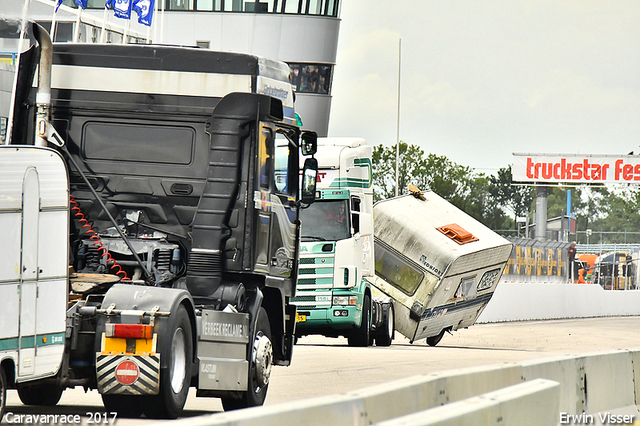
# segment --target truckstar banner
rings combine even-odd
[[[512,177],[515,182],[575,183],[580,184],[607,183],[640,183],[640,156],[622,155],[586,155],[564,154],[514,154],[514,163],[512,167]]]

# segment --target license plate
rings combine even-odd
[[[296,322],[306,322],[306,315],[302,315],[298,313],[296,313]]]

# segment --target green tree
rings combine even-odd
[[[640,231],[640,189],[634,185],[626,185],[609,190],[604,189],[599,191],[602,195],[600,202],[600,208],[604,211],[604,215],[590,222],[588,226],[593,230],[594,238],[590,242],[595,243],[602,241],[604,243],[635,243],[640,242],[640,237],[634,233]],[[603,232],[599,236],[598,232]]]
[[[411,184],[423,190],[430,189],[459,208],[486,225],[495,229],[501,228],[510,222],[501,208],[490,195],[491,181],[485,175],[475,173],[472,168],[459,165],[453,162],[446,157],[433,154],[426,155],[422,149],[416,146],[400,142],[399,147],[398,178],[398,195],[406,193],[407,185]],[[373,148],[373,166],[374,200],[377,201],[395,196],[396,154],[396,146],[386,147],[380,145]]]
[[[374,202],[395,196],[396,180],[396,145],[389,147],[379,145],[373,147],[372,159],[374,191]],[[401,141],[399,145],[398,178],[398,194],[401,195],[405,193],[408,184],[412,184],[423,190],[427,185],[421,179],[426,173],[427,165],[424,159],[424,151],[415,145],[409,145]]]
[[[496,174],[489,177],[490,184],[488,189],[489,193],[495,200],[496,204],[502,208],[505,212],[513,214],[513,225],[515,226],[517,217],[523,217],[532,211],[532,206],[534,198],[534,191],[532,187],[523,185],[513,185],[511,165],[507,167],[499,169]]]

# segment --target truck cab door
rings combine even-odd
[[[276,130],[273,135],[274,153],[273,158],[274,166],[272,204],[272,231],[270,257],[270,271],[271,275],[289,276],[293,265],[293,261],[296,257],[296,203],[299,177],[297,147],[285,134]]]
[[[272,276],[289,277],[293,266],[293,261],[296,257],[296,204],[298,188],[298,165],[297,146],[282,132],[278,131],[277,126],[269,123],[261,123],[259,144],[257,152],[258,181],[255,196],[255,207],[257,211],[255,253],[255,270],[264,272]]]
[[[257,219],[256,224],[255,255],[255,262],[254,269],[264,273],[268,272],[269,266],[271,223],[271,212],[272,208],[271,197],[271,193],[273,170],[273,132],[271,128],[261,123],[257,154],[258,179],[257,186],[258,189],[254,196]]]

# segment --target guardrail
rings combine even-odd
[[[549,358],[523,362],[462,369],[412,377],[348,393],[173,421],[171,426],[232,426],[261,426],[304,425],[361,426],[375,424],[387,426],[414,425],[516,425],[545,426],[567,424],[628,424],[640,419],[640,410],[636,407],[640,402],[640,348],[634,349]]]

